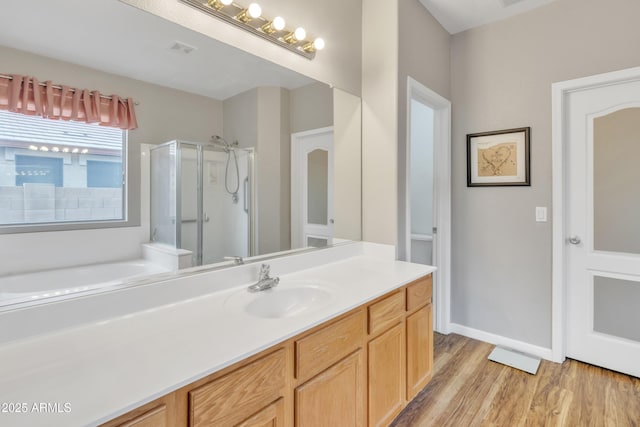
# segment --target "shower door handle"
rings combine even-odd
[[[249,179],[250,178],[246,177],[243,184],[244,186],[244,198],[243,196],[244,209],[245,213],[248,213],[249,212],[248,205],[248,183]]]

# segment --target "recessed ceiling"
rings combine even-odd
[[[550,3],[556,0],[419,0],[450,34],[455,34],[479,26],[511,17],[531,10]]]
[[[293,89],[309,84],[314,80],[198,33],[116,0],[47,0],[35,6],[33,2],[21,0],[3,0],[0,18],[0,44],[9,47],[168,87],[222,100],[258,86],[277,86]],[[0,73],[13,73],[12,69],[1,68]],[[47,76],[35,76],[43,80]],[[73,82],[55,82],[69,84]]]

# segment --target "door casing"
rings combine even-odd
[[[451,102],[435,92],[409,76],[407,80],[407,127],[406,170],[403,177],[404,181],[405,205],[400,207],[399,217],[404,220],[404,237],[405,253],[410,255],[411,236],[410,217],[410,169],[411,107],[411,99],[416,100],[434,110],[434,226],[437,230],[433,246],[433,260],[438,269],[434,274],[434,327],[435,331],[445,334],[451,333],[450,305],[451,295],[450,283],[451,259],[451,129]]]
[[[333,126],[298,132],[291,135],[291,242],[292,248],[305,247],[306,245],[304,224],[307,216],[306,191],[302,186],[306,181],[306,177],[303,178],[303,173],[307,172],[301,168],[301,156],[306,153],[300,146],[301,141],[309,137],[330,134],[333,142]],[[328,225],[331,230],[329,244],[332,244],[333,230],[333,202],[334,192],[333,188],[329,188],[328,212],[330,224]],[[328,172],[330,185],[334,185],[333,146],[332,141],[329,157]]]
[[[566,340],[567,336],[565,316],[567,309],[566,293],[567,289],[566,276],[568,260],[565,241],[567,234],[566,186],[568,182],[567,152],[568,144],[567,138],[569,127],[567,117],[569,93],[592,89],[610,85],[636,81],[640,80],[640,67],[633,68],[555,83],[552,86],[552,228],[552,338],[551,359],[556,362],[563,362],[566,357]]]

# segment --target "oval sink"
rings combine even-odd
[[[268,290],[252,293],[245,290],[240,291],[230,296],[225,304],[231,310],[241,310],[250,315],[262,318],[282,318],[294,316],[323,308],[330,304],[335,293],[329,288],[316,283],[299,281],[291,282],[284,281],[274,288]]]

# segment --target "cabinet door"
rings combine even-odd
[[[424,388],[431,378],[432,374],[433,360],[433,339],[432,316],[432,305],[429,304],[407,317],[407,400],[411,400]]]
[[[387,426],[404,407],[405,381],[405,353],[404,324],[400,323],[368,343],[369,361],[368,367],[369,371],[369,382],[368,386],[369,400],[369,426]]]
[[[250,418],[239,424],[235,427],[284,427],[284,399],[280,397],[280,399],[257,413],[250,417]]]
[[[300,427],[360,427],[364,425],[364,405],[366,404],[364,392],[364,371],[363,350],[358,350],[302,385],[295,390],[295,426]]]

